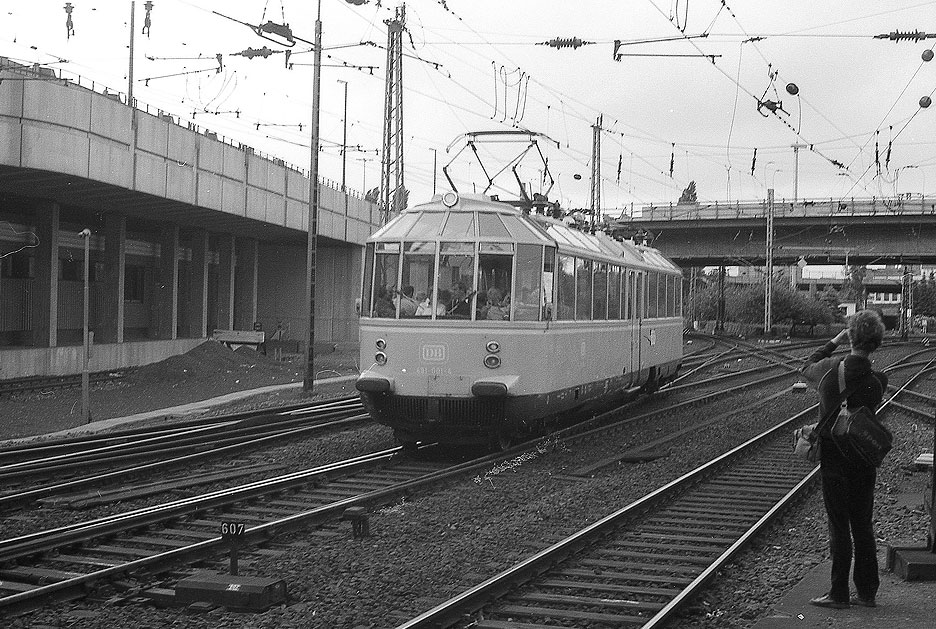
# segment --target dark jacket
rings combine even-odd
[[[837,411],[841,403],[838,378],[839,361],[845,360],[845,378],[846,390],[852,389],[847,405],[851,410],[865,406],[874,411],[881,403],[889,380],[884,373],[873,370],[870,360],[866,357],[849,354],[843,358],[831,357],[836,347],[834,343],[828,342],[825,346],[813,353],[807,360],[807,364],[802,370],[803,378],[819,392],[819,421]],[[829,437],[830,423],[825,434],[819,435],[823,439],[822,448],[822,465],[833,464],[837,466],[850,466]]]

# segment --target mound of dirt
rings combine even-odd
[[[122,378],[112,381],[93,384],[90,390],[90,407],[92,421],[132,415],[210,399],[230,393],[295,382],[303,381],[306,366],[300,357],[294,356],[288,361],[278,361],[246,346],[234,351],[217,342],[209,340],[186,353],[134,369]],[[39,435],[77,427],[81,422],[81,388],[77,387],[14,394],[0,399],[0,439]],[[357,373],[357,352],[335,352],[313,358],[317,378]]]

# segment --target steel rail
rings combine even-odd
[[[475,586],[400,625],[395,629],[414,629],[428,627],[448,627],[500,597],[519,585],[527,582],[590,545],[595,541],[609,536],[633,516],[661,503],[763,444],[786,437],[790,428],[817,409],[819,404],[813,404],[764,432],[613,513]],[[684,588],[640,627],[647,629],[661,627],[692,598],[743,548],[768,524],[811,486],[818,476],[819,466],[814,464],[803,477]],[[920,371],[882,405],[895,404],[894,399],[924,370]]]
[[[212,444],[223,444],[247,437],[287,430],[291,427],[313,421],[323,420],[361,411],[363,407],[359,404],[347,408],[322,411],[306,416],[294,416],[265,423],[239,421],[214,424],[201,428],[196,427],[173,433],[118,443],[72,452],[0,465],[0,479],[21,475],[42,473],[65,468],[71,470],[78,466],[86,466],[112,462],[128,458],[137,458],[137,455],[158,456],[165,452],[173,452],[191,445],[208,446]]]
[[[0,562],[8,562],[47,552],[63,545],[73,545],[170,520],[201,513],[308,483],[319,477],[354,472],[391,461],[402,453],[402,448],[398,447],[345,461],[285,475],[279,478],[253,482],[241,487],[213,492],[201,497],[184,499],[165,504],[29,535],[0,542]],[[500,453],[457,464],[407,480],[254,526],[245,530],[244,541],[249,544],[259,544],[285,532],[330,520],[350,506],[384,503],[422,487],[486,467],[504,456]],[[214,538],[128,562],[0,598],[0,613],[11,613],[35,607],[37,599],[53,601],[74,598],[83,594],[94,582],[146,568],[151,571],[197,560],[220,551],[226,544],[219,535]]]
[[[83,478],[31,489],[11,494],[0,496],[0,508],[29,502],[56,494],[79,490],[127,477],[192,463],[269,444],[287,437],[296,437],[326,429],[366,421],[369,416],[365,414],[336,420],[327,424],[320,424],[298,428],[285,432],[228,445],[222,447],[112,471]]]
[[[143,439],[176,433],[195,428],[242,423],[247,425],[252,421],[280,421],[290,415],[328,410],[337,407],[351,407],[362,408],[359,397],[347,397],[316,404],[304,403],[250,410],[204,418],[175,422],[163,427],[151,427],[109,431],[105,433],[63,437],[36,441],[37,437],[7,441],[0,448],[0,461],[12,461],[50,455],[63,451],[94,448],[111,443],[123,443],[133,439]]]
[[[396,629],[421,629],[429,627],[448,627],[468,613],[475,612],[495,598],[537,575],[603,537],[610,535],[632,517],[661,503],[732,461],[748,453],[754,447],[776,438],[816,408],[817,404],[800,412],[768,430],[672,481],[528,558],[408,621],[398,625]],[[809,474],[815,474],[819,466],[815,466]]]

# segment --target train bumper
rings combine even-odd
[[[360,375],[355,384],[356,389],[363,392],[378,393],[393,393],[395,388],[393,379],[373,373],[374,372],[366,371]]]
[[[471,391],[473,395],[480,397],[501,397],[509,395],[512,389],[518,381],[519,377],[515,376],[508,376],[488,377],[477,380],[471,385]]]

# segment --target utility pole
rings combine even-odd
[[[134,108],[133,97],[134,69],[134,51],[135,29],[135,0],[131,0],[130,32],[129,55],[127,105]]]
[[[774,188],[768,189],[767,210],[766,260],[765,281],[764,324],[764,334],[769,336],[772,324],[772,297],[773,255],[773,241],[774,231],[773,227],[774,209]]]
[[[344,84],[344,105],[343,128],[342,157],[342,171],[341,188],[342,192],[346,192],[346,164],[347,142],[347,118],[348,96],[348,82],[344,80],[338,79],[336,82]]]
[[[795,204],[798,200],[798,179],[799,165],[798,152],[800,148],[806,148],[808,144],[795,143],[790,146],[794,149],[794,162],[795,160],[794,169],[794,190],[793,201]]]
[[[314,49],[312,111],[309,197],[306,278],[306,304],[308,304],[308,332],[305,353],[306,367],[303,384],[303,392],[309,394],[313,391],[315,373],[314,366],[314,348],[315,298],[317,239],[317,224],[319,205],[319,152],[320,84],[322,41],[321,0],[318,0]]]
[[[716,318],[715,332],[724,332],[725,314],[725,283],[726,267],[720,264],[718,272],[718,294]]]
[[[601,201],[600,196],[600,135],[603,117],[601,113],[596,120],[596,124],[592,126],[593,134],[591,181],[590,207],[591,215],[591,226],[593,230],[597,222],[597,213],[600,212],[600,205]]]

